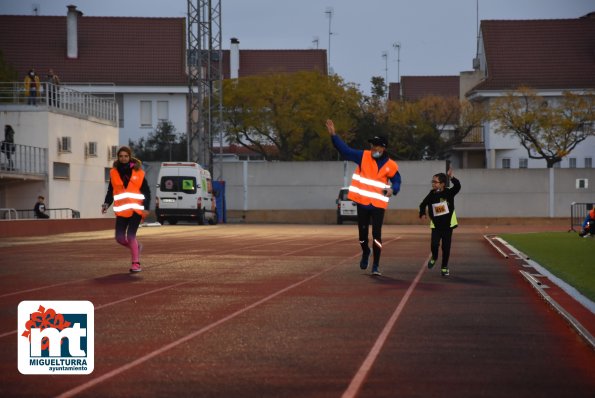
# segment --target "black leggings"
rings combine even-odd
[[[369,228],[370,222],[372,225],[373,249],[373,265],[379,265],[382,247],[382,228],[385,209],[379,208],[371,208],[358,205],[357,207],[358,215],[358,221],[359,241],[363,251],[369,253],[368,240]]]
[[[437,259],[440,245],[440,241],[442,241],[442,259],[441,268],[447,268],[449,260],[452,237],[453,229],[451,228],[441,230],[434,227],[431,232],[431,250],[432,258]]]

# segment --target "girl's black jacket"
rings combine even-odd
[[[455,195],[460,191],[461,187],[460,181],[453,176],[451,179],[453,187],[449,188],[445,188],[443,191],[437,192],[432,189],[419,205],[419,217],[421,218],[426,212],[426,208],[428,208],[428,214],[436,229],[447,229],[456,227],[456,224],[451,226],[451,220],[455,210],[454,199]],[[432,204],[438,203],[447,201],[449,212],[446,214],[438,216],[434,216],[432,209]]]

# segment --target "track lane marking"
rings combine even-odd
[[[239,316],[252,309],[257,307],[262,304],[267,302],[276,297],[326,273],[344,264],[348,260],[344,260],[339,263],[325,269],[298,282],[294,283],[263,298],[212,323],[164,346],[117,368],[67,391],[57,395],[57,398],[65,398],[72,397],[79,393],[120,374],[155,357],[188,341],[215,328],[220,325]],[[349,257],[349,260],[358,256],[358,255]]]
[[[356,396],[378,356],[396,322],[403,310],[409,298],[413,292],[426,269],[427,258],[422,265],[420,270],[399,303],[397,307],[391,316],[378,337],[367,356],[352,379],[349,385],[343,394],[341,398],[351,398]]]

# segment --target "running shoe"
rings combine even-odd
[[[365,270],[366,270],[368,266],[369,258],[371,251],[368,247],[367,250],[363,251],[362,256],[360,263],[360,269]]]
[[[380,271],[379,270],[379,265],[375,264],[374,263],[372,271],[372,275],[376,275],[378,276],[382,275]]]
[[[447,267],[442,267],[441,270],[441,275],[444,276],[449,276],[449,268]]]
[[[133,273],[140,272],[142,271],[141,266],[139,262],[133,262],[129,271]]]
[[[436,262],[437,261],[433,258],[432,258],[428,261],[427,265],[427,268],[430,269],[432,269]]]

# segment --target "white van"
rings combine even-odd
[[[180,220],[196,221],[200,226],[207,222],[212,225],[217,223],[216,199],[213,194],[211,177],[209,171],[202,168],[199,164],[191,162],[163,162],[160,168],[156,193],[156,213],[157,221],[162,224],[167,220],[170,224],[175,225]]]
[[[338,197],[336,201],[337,207],[337,224],[343,224],[343,221],[357,221],[357,207],[356,203],[349,199],[348,200],[349,187],[344,187],[340,189]]]

